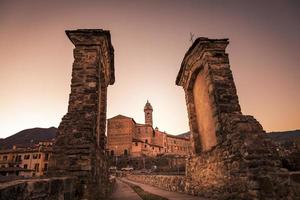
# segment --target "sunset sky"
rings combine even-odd
[[[174,83],[185,53],[190,46],[190,31],[198,37],[229,38],[230,43],[227,49],[243,113],[254,116],[263,126],[266,131],[275,131],[299,129],[300,125],[300,7],[299,0],[290,1],[272,0],[267,1],[189,0],[171,0],[101,1],[75,0],[65,1],[53,0],[49,1],[33,0],[0,0],[0,139],[27,128],[58,126],[63,116],[67,111],[68,96],[70,92],[71,73],[74,47],[65,34],[66,29],[99,28],[110,30],[115,51],[115,69],[116,83],[108,88],[108,118],[121,114],[132,117],[138,122],[144,122],[143,108],[148,98],[153,107],[154,125],[172,134],[178,134],[189,130],[183,89]]]

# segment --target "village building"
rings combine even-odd
[[[51,140],[46,142],[40,142],[36,145],[32,147],[22,148],[18,148],[14,145],[12,149],[0,150],[0,176],[21,176],[25,177],[40,176],[45,175],[48,169],[48,165],[50,157],[52,153],[52,144]]]
[[[160,131],[157,127],[154,130],[153,125],[153,109],[151,105],[148,100],[144,107],[145,119],[145,123],[143,124],[137,123],[133,118],[121,115],[118,115],[109,119],[108,118],[107,131],[107,148],[110,156],[122,156],[122,155],[134,157],[148,156],[153,157],[160,155],[176,155],[185,156],[191,154],[191,146],[189,137],[182,137],[169,134],[165,132]]]

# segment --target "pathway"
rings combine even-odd
[[[112,200],[143,200],[137,195],[139,194],[135,193],[131,187],[121,181],[117,178],[116,181],[115,189],[113,193],[110,198]]]
[[[208,200],[208,199],[200,197],[189,195],[181,193],[168,191],[161,189],[159,189],[159,188],[144,184],[135,182],[124,178],[121,178],[122,181],[126,182],[140,186],[143,190],[156,195],[167,198],[170,200]]]

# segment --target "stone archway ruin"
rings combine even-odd
[[[225,51],[229,39],[211,39],[200,37],[193,44],[186,53],[182,62],[181,67],[176,80],[176,84],[184,88],[189,120],[190,128],[195,155],[188,160],[184,192],[191,192],[201,196],[205,196],[218,199],[262,199],[269,198],[274,199],[283,198],[277,192],[288,186],[281,185],[278,176],[279,170],[281,166],[276,150],[271,142],[265,138],[265,133],[260,123],[251,116],[242,115],[239,103],[235,85],[229,63],[228,55]],[[292,195],[290,190],[288,195]]]
[[[193,139],[194,152],[198,154],[203,151],[209,150],[223,140],[221,130],[221,119],[224,115],[235,114],[241,114],[241,110],[239,104],[235,86],[229,64],[228,56],[225,52],[225,49],[228,44],[228,39],[218,39],[198,38],[190,48],[183,59],[181,67],[176,80],[176,84],[181,86],[184,88],[191,132]]]
[[[186,177],[170,176],[140,175],[139,176],[131,175],[128,178],[173,191],[178,191],[214,199],[299,199],[299,186],[291,184],[292,175],[281,170],[282,166],[272,142],[266,138],[262,126],[252,116],[242,115],[227,53],[225,51],[229,39],[218,39],[198,38],[186,53],[176,80],[176,84],[182,86],[184,90],[194,151],[194,155],[188,159]],[[106,199],[108,187],[108,169],[105,152],[106,109],[107,103],[107,87],[114,82],[114,50],[112,45],[109,31],[98,29],[80,29],[65,32],[75,47],[74,52],[74,61],[72,69],[71,92],[69,99],[68,111],[59,125],[58,132],[49,166],[49,176],[45,178],[29,180],[9,186],[0,188],[0,196],[3,195],[3,199],[12,199],[12,194],[24,199],[87,199],[91,200]],[[299,175],[293,177],[299,181]]]
[[[162,182],[159,177],[154,178],[159,182],[155,184],[169,189],[172,184],[176,190],[196,195],[219,199],[251,199],[276,198],[281,187],[280,180],[274,174],[278,173],[280,165],[277,155],[273,148],[272,143],[265,138],[262,126],[252,116],[242,115],[232,74],[230,69],[228,56],[225,51],[229,39],[218,39],[198,38],[185,55],[177,78],[176,83],[184,88],[190,127],[195,154],[188,160],[187,165],[186,177],[173,179],[172,177],[165,178],[169,183]],[[108,85],[114,83],[114,74],[113,49],[108,31],[95,29],[66,31],[67,35],[75,46],[74,53],[74,62],[72,71],[71,92],[69,102],[68,112],[63,118],[58,130],[58,134],[54,148],[54,153],[49,166],[50,175],[75,176],[77,181],[76,188],[78,199],[100,199],[105,198],[108,186],[108,168],[104,151],[104,143],[106,115],[106,93]],[[153,182],[151,178],[137,177],[143,181]],[[181,181],[175,185],[176,181]],[[183,186],[179,190],[178,186]]]

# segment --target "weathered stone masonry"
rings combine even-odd
[[[225,139],[221,129],[222,126],[221,121],[224,115],[233,115],[237,114],[241,115],[241,111],[231,70],[230,69],[228,56],[225,52],[225,49],[228,44],[228,39],[212,40],[205,38],[198,38],[187,52],[183,60],[182,65],[176,80],[176,84],[184,87],[189,119],[191,134],[193,138],[195,153],[198,154],[209,149],[217,144],[219,144]],[[262,132],[262,127],[261,126],[257,128]]]
[[[49,175],[74,176],[78,178],[77,194],[77,198],[84,199],[100,199],[106,196],[108,185],[108,168],[105,155],[105,139],[106,117],[106,111],[107,89],[108,85],[114,83],[114,50],[112,45],[109,31],[97,29],[81,29],[83,30],[66,31],[66,34],[75,46],[74,53],[74,60],[72,72],[71,89],[71,93],[69,99],[68,113],[63,118],[58,130],[58,135],[54,147],[54,153],[50,162],[49,171]]]
[[[238,200],[243,198],[237,196],[229,195],[231,191],[229,190],[223,194],[218,194],[219,190],[215,190],[216,194],[213,194],[204,190],[207,188],[202,188],[195,183],[189,178],[185,176],[180,176],[158,175],[136,175],[128,174],[127,178],[134,181],[148,184],[157,187],[170,191],[188,193],[188,194],[205,196],[209,199],[234,199]],[[268,198],[271,199],[287,199],[294,200],[299,199],[300,187],[300,172],[283,172],[277,174],[278,179],[282,184],[283,187],[276,192],[279,194],[276,198]],[[259,198],[262,199],[269,199],[267,198]]]
[[[17,180],[5,183],[0,183],[0,199],[3,200],[62,200],[72,200],[77,199],[76,188],[76,178],[70,177],[53,177],[49,178],[43,178],[33,179]]]
[[[280,185],[280,181],[275,180],[278,176],[273,174],[280,172],[281,165],[276,150],[270,141],[265,138],[265,133],[260,123],[251,116],[242,115],[239,103],[235,85],[229,63],[228,54],[224,51],[229,43],[227,39],[218,39],[198,38],[187,52],[183,60],[179,73],[177,77],[176,84],[183,87],[186,95],[186,100],[191,131],[193,138],[195,156],[188,161],[187,170],[187,177],[197,189],[199,195],[220,198],[224,199],[229,198],[248,199],[281,198],[289,196],[292,192],[288,191],[287,187]],[[285,192],[278,193],[280,189]]]

